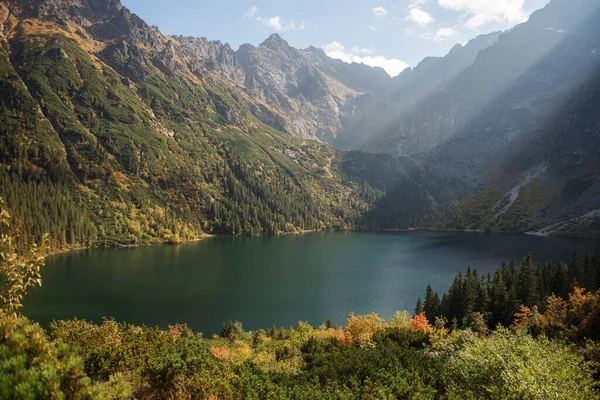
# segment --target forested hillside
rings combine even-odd
[[[293,232],[320,229],[352,229],[358,226],[371,226],[375,218],[362,218],[380,200],[388,187],[396,187],[412,164],[389,157],[343,152],[312,141],[296,139],[261,123],[254,114],[260,108],[267,112],[269,107],[250,98],[225,79],[211,72],[190,50],[191,43],[164,36],[116,2],[91,2],[34,0],[0,2],[2,29],[0,56],[0,158],[0,195],[6,199],[25,240],[50,233],[52,247],[62,248],[83,246],[172,242],[194,239],[205,233],[250,234]],[[408,201],[423,209],[415,200],[424,195],[422,190],[406,195]],[[408,227],[409,219],[399,218],[399,226]]]

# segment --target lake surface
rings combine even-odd
[[[268,328],[273,325],[289,327],[302,320],[318,326],[329,318],[342,325],[350,311],[360,314],[375,312],[389,318],[397,309],[413,311],[418,296],[423,296],[426,285],[430,282],[434,289],[442,292],[448,289],[458,271],[472,265],[482,272],[493,272],[503,260],[520,259],[530,250],[538,262],[560,258],[569,260],[575,247],[580,251],[591,249],[595,244],[520,235],[491,235],[471,233],[406,232],[389,234],[365,233],[314,233],[276,237],[270,236],[246,238],[217,237],[190,244],[175,246],[84,250],[50,257],[43,271],[43,288],[34,289],[26,299],[24,313],[45,326],[52,320],[78,318],[100,323],[104,315],[128,322],[166,328],[169,324],[186,323],[195,331],[201,331],[208,335],[219,332],[223,322],[240,320],[246,329]]]

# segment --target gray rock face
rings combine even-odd
[[[180,50],[184,56],[190,70],[197,74],[200,78],[204,77],[206,72],[216,73],[226,78],[238,86],[242,86],[245,78],[245,74],[238,62],[236,52],[227,44],[223,44],[219,41],[210,41],[205,38],[199,38],[179,36],[172,37],[180,44]]]
[[[344,109],[348,108],[357,96],[358,92],[346,86],[336,79],[336,71],[310,50],[304,51],[291,48],[279,35],[275,34],[270,37],[258,47],[247,45],[242,46],[237,53],[238,60],[245,73],[244,90],[253,98],[279,111],[286,121],[285,130],[292,134],[306,138],[317,138],[326,141],[335,138],[341,129],[340,117]]]
[[[360,112],[360,105],[357,99],[365,93],[381,93],[392,80],[384,70],[360,64],[349,64],[329,58],[323,50],[312,47],[302,50],[293,48],[276,33],[257,47],[248,44],[244,45],[236,52],[227,44],[215,41],[177,36],[172,38],[180,45],[178,49],[190,70],[200,78],[205,78],[207,73],[212,73],[233,83],[256,103],[251,105],[252,112],[265,123],[299,137],[322,140],[331,143],[343,142],[346,130],[344,120]]]

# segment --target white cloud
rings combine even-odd
[[[258,7],[256,6],[251,6],[243,16],[243,19],[252,19],[258,12]]]
[[[447,27],[438,30],[434,36],[434,40],[438,42],[445,40],[447,38],[452,37],[456,35],[456,31],[454,29]]]
[[[463,13],[468,18],[464,25],[466,28],[475,30],[493,22],[499,22],[518,23],[523,22],[528,18],[528,14],[524,9],[524,0],[438,0],[438,4],[442,7],[451,10]]]
[[[421,26],[425,26],[433,22],[434,22],[433,16],[432,18],[431,15],[424,11],[416,7],[412,7],[410,11],[409,18],[414,22]]]
[[[387,16],[388,14],[387,10],[383,7],[377,7],[372,9],[372,12],[375,17],[380,18]]]
[[[243,14],[242,19],[253,20],[257,22],[261,25],[265,27],[273,30],[277,32],[281,32],[299,30],[301,31],[306,29],[306,24],[304,21],[297,23],[294,19],[286,20],[279,16],[265,17],[259,15],[259,10],[257,6],[252,6]]]
[[[545,30],[548,31],[559,33],[563,34],[567,32],[566,31],[562,29],[556,29],[552,27],[546,27]]]
[[[259,16],[255,19],[259,22],[264,26],[277,32],[281,32],[297,30],[305,30],[306,26],[304,21],[297,24],[294,20],[285,20],[279,16],[264,18]]]
[[[336,58],[348,63],[356,62],[357,63],[362,63],[374,67],[381,67],[391,76],[396,76],[409,66],[406,62],[394,58],[390,59],[382,56],[374,55],[373,54],[372,50],[363,48],[355,47],[348,49],[339,42],[334,41],[326,45],[324,49],[326,53],[329,57]]]

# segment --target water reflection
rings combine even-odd
[[[25,314],[45,325],[53,319],[81,318],[100,323],[103,315],[138,324],[166,326],[178,322],[188,323],[194,330],[210,334],[218,331],[225,320],[241,320],[247,329],[267,328],[273,324],[291,326],[301,319],[317,326],[330,317],[337,323],[343,323],[350,311],[363,314],[375,311],[388,318],[398,309],[413,310],[415,302],[429,282],[439,292],[447,289],[457,272],[471,265],[486,273],[494,270],[502,260],[519,259],[530,250],[538,261],[569,259],[575,246],[582,251],[593,248],[593,244],[515,235],[497,235],[421,232],[391,234],[355,233],[317,233],[295,236],[243,238],[218,237],[187,245],[123,249],[99,249],[74,252],[51,258],[43,272],[44,287],[34,291],[26,300]]]

